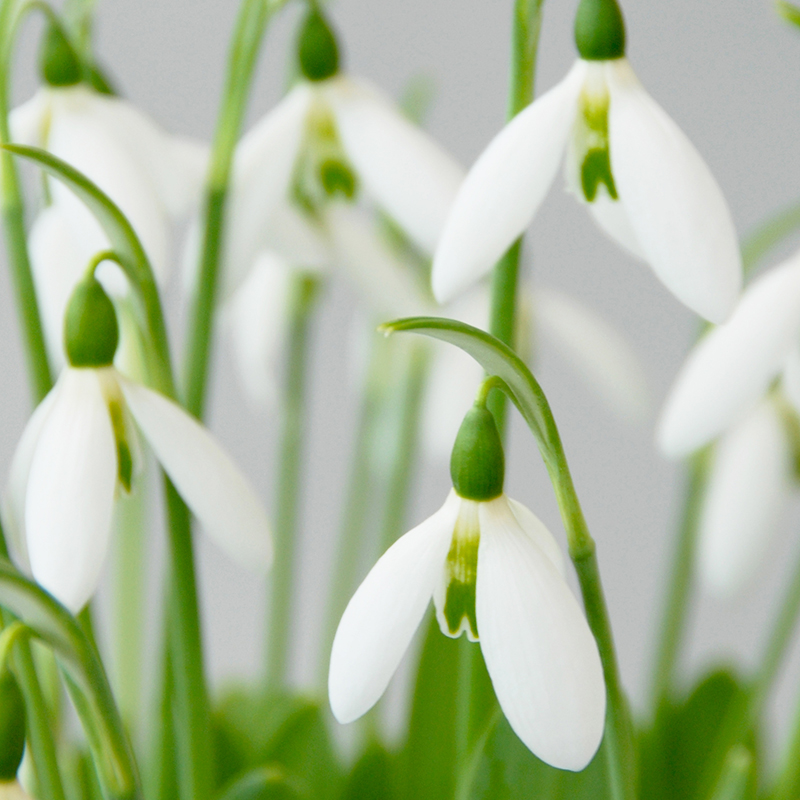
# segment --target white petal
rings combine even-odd
[[[400,538],[378,561],[354,595],[347,607],[337,630],[332,649],[329,676],[329,693],[332,712],[339,722],[346,723],[357,719],[373,706],[384,692],[425,613],[436,585],[440,581],[451,540],[460,502],[456,494],[451,492],[442,509]]]
[[[228,222],[225,239],[225,255],[226,285],[232,288],[237,286],[258,253],[265,248],[265,226],[277,205],[286,202],[297,156],[303,140],[306,117],[314,97],[312,89],[304,84],[300,84],[266,115],[242,138],[236,150],[227,211]]]
[[[579,61],[561,82],[522,111],[494,138],[469,172],[460,189],[443,231],[434,259],[432,278],[434,295],[441,302],[446,302],[490,270],[516,238],[525,230],[544,198],[557,172],[577,110],[577,100],[585,73],[585,64]]]
[[[559,292],[539,289],[534,294],[534,321],[540,324],[543,334],[557,347],[589,385],[623,419],[641,421],[649,410],[649,395],[641,363],[629,344],[621,334],[592,310]]]
[[[81,88],[58,91],[53,104],[53,113],[47,146],[50,151],[82,172],[100,187],[120,208],[130,221],[141,240],[158,278],[165,280],[169,263],[169,227],[164,204],[160,200],[157,188],[150,172],[124,140],[119,138],[116,125],[110,125],[104,99],[95,93]],[[52,183],[53,196],[68,215],[75,234],[92,251],[108,248],[108,240],[97,222],[81,201],[58,180]]]
[[[285,201],[277,205],[266,224],[265,229],[267,249],[273,250],[293,266],[308,271],[321,271],[329,268],[331,259],[330,244],[321,225]]]
[[[240,379],[248,397],[257,408],[269,403],[274,405],[277,400],[276,372],[282,354],[287,322],[288,296],[291,278],[294,271],[285,260],[273,253],[262,253],[257,258],[248,276],[231,298],[225,309],[225,320],[230,329],[233,352]]]
[[[618,60],[606,66],[610,97],[609,120],[609,141],[612,172],[618,193],[642,250],[659,279],[686,305],[712,322],[722,322],[730,315],[741,288],[742,272],[737,235],[724,197],[705,163],[683,133],[642,88],[625,61]]]
[[[678,376],[665,405],[657,431],[657,441],[663,452],[672,458],[686,455],[711,440],[749,411],[779,373],[797,340],[800,329],[800,255],[795,257],[757,279],[748,287],[730,320],[709,333],[691,352]]]
[[[698,552],[699,570],[705,584],[717,594],[728,595],[735,593],[746,583],[760,563],[788,494],[791,459],[784,423],[772,400],[764,400],[755,410],[723,436],[717,444],[704,500],[699,526]]]
[[[202,425],[177,405],[160,394],[120,377],[119,383],[132,415],[176,489],[214,542],[239,565],[257,571],[266,571],[272,560],[272,544],[266,514],[251,485]]]
[[[513,515],[520,527],[550,560],[561,575],[565,576],[565,566],[563,553],[554,537],[539,518],[523,504],[506,496],[506,500]]]
[[[3,495],[3,525],[11,557],[22,570],[30,574],[30,562],[25,535],[25,507],[30,469],[42,429],[54,402],[64,382],[58,382],[36,408],[28,421],[15,451],[10,468],[8,482]]]
[[[40,88],[30,99],[10,112],[9,123],[12,142],[42,148],[50,118],[51,108],[52,90],[45,88]]]
[[[327,229],[330,233],[335,264],[344,269],[365,302],[374,314],[383,319],[434,313],[434,304],[426,301],[421,291],[414,283],[414,278],[410,270],[388,247],[378,236],[374,223],[359,210],[350,205],[339,203],[330,204],[326,214]]]
[[[601,185],[593,202],[585,204],[595,222],[609,237],[635,258],[645,260],[645,255],[633,229],[628,215],[623,204],[610,198],[603,185]]]
[[[800,348],[794,347],[787,358],[781,378],[781,385],[784,395],[794,409],[797,414],[800,414]]]
[[[59,392],[42,427],[31,463],[25,507],[26,533],[32,572],[37,581],[72,611],[76,612],[84,606],[96,589],[109,544],[117,468],[116,448],[109,414],[95,369],[67,369],[59,377]]]
[[[463,170],[450,155],[427,134],[408,120],[394,105],[372,88],[341,76],[326,85],[326,96],[333,110],[342,144],[366,190],[391,217],[396,220],[414,242],[428,254],[432,254],[441,233],[446,218],[464,174]]]
[[[552,562],[518,524],[503,496],[481,506],[481,536],[479,545],[476,608],[478,628],[483,654],[500,706],[517,735],[536,756],[557,768],[579,771],[589,763],[602,739],[605,717],[605,690],[602,668],[596,643],[574,596]]]
[[[42,210],[34,222],[29,235],[29,248],[32,270],[36,286],[38,303],[51,362],[58,370],[65,364],[65,357],[63,341],[64,317],[67,305],[73,290],[85,271],[93,252],[82,247],[73,234],[69,222],[60,205],[52,204]]]

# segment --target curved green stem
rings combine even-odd
[[[672,687],[675,668],[687,622],[694,569],[694,555],[696,546],[697,528],[708,468],[709,451],[705,450],[697,454],[691,459],[686,479],[685,498],[678,539],[669,580],[667,584],[667,597],[660,629],[661,633],[651,681],[651,709],[654,714],[660,703],[668,700]]]
[[[225,86],[213,144],[205,197],[202,246],[194,300],[190,311],[185,358],[185,405],[188,411],[201,418],[204,410],[219,267],[224,237],[225,209],[234,153],[244,116],[256,62],[268,21],[274,12],[283,5],[283,0],[243,0],[231,44]]]
[[[287,358],[288,369],[283,393],[279,472],[276,496],[277,513],[274,532],[275,558],[271,576],[266,673],[266,684],[271,687],[282,687],[286,680],[290,640],[293,579],[296,570],[295,555],[298,533],[298,517],[302,471],[303,442],[306,407],[306,385],[312,315],[320,283],[316,274],[302,274],[295,275],[291,290]]]

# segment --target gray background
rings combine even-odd
[[[562,289],[597,309],[628,335],[644,364],[653,397],[653,414],[636,428],[618,422],[550,351],[543,351],[537,372],[553,406],[589,525],[595,536],[626,685],[641,709],[677,515],[679,471],[657,454],[652,443],[654,417],[694,334],[696,320],[661,286],[645,266],[633,262],[606,240],[562,187],[560,178],[532,227],[526,275],[545,286]],[[668,3],[629,0],[625,3],[630,59],[642,83],[694,142],[721,184],[740,234],[800,194],[800,116],[800,33],[779,21],[768,2],[674,0]],[[415,74],[432,77],[437,90],[428,129],[466,165],[470,165],[504,121],[512,3],[487,0],[409,0],[403,2],[339,0],[330,6],[343,43],[347,67],[397,96]],[[170,130],[209,139],[213,129],[228,39],[237,5],[233,0],[100,0],[97,47],[125,94]],[[298,593],[295,680],[301,686],[311,682],[322,594],[338,522],[356,407],[342,342],[356,300],[347,285],[332,282],[327,289],[313,360],[312,440],[302,518],[305,557]],[[796,548],[797,513],[787,512],[783,533],[754,587],[728,605],[702,596],[690,641],[686,674],[719,659],[754,664],[762,634]],[[200,569],[210,671],[217,685],[227,676],[254,673],[260,662],[264,593],[259,581],[234,569],[219,552],[203,542]],[[267,414],[253,414],[242,400],[223,348],[218,346],[209,424],[271,501],[276,422]],[[0,472],[5,472],[28,413],[28,398],[6,273],[0,274],[0,373],[3,377],[4,415],[0,433]],[[515,418],[511,433],[507,490],[543,518],[563,544],[563,535],[551,491],[527,429]],[[537,83],[541,92],[559,80],[575,57],[571,34],[575,1],[547,0]],[[249,121],[266,111],[279,97],[296,14],[292,8],[271,29],[252,99]],[[409,522],[417,523],[441,505],[450,482],[445,465],[430,464],[419,469]],[[796,652],[772,711],[781,728],[795,696],[800,654]],[[36,26],[31,26],[17,69],[15,101],[26,99],[34,86],[29,50]],[[771,261],[790,251],[788,243]],[[159,591],[155,567],[152,590]]]

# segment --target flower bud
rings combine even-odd
[[[25,709],[23,697],[15,679],[9,670],[5,667],[0,667],[0,783],[14,781],[23,756],[25,744]]]
[[[504,454],[502,445],[493,415],[484,405],[475,404],[466,415],[461,425],[452,451],[450,469],[454,488],[457,494],[463,498],[478,501],[488,501],[502,494],[504,482]]]
[[[80,282],[76,287],[69,302],[65,318],[65,347],[69,363],[74,367],[104,367],[112,364],[119,340],[119,329],[115,310],[112,302],[97,279],[92,275]]]
[[[576,16],[574,29],[576,45],[581,58],[587,60],[610,60],[625,57],[625,27],[622,12],[616,0],[581,0]]]
[[[314,3],[303,22],[298,39],[298,56],[301,72],[310,81],[321,81],[331,77],[339,71],[339,54],[338,45],[334,34],[330,26]]]
[[[80,83],[82,79],[82,70],[80,61],[75,51],[70,43],[64,30],[58,22],[52,21],[47,25],[40,47],[39,58],[40,71],[43,81],[51,86],[58,87],[70,86]]]

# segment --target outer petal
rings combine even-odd
[[[53,104],[53,113],[47,149],[84,173],[109,195],[130,220],[151,260],[157,276],[162,280],[166,277],[170,255],[168,226],[165,205],[160,201],[157,187],[148,169],[129,148],[125,140],[119,138],[115,125],[110,125],[104,101],[94,93],[79,87],[58,91]],[[68,215],[76,236],[92,251],[108,248],[108,240],[91,213],[61,182],[53,181],[52,186],[53,196]]]
[[[337,203],[330,206],[326,214],[326,221],[332,243],[333,255],[336,265],[343,268],[372,312],[382,318],[393,318],[429,312],[433,314],[433,303],[427,303],[422,292],[415,286],[410,270],[386,245],[377,235],[373,222],[364,213],[349,205]]]
[[[609,138],[612,171],[620,199],[624,206],[637,240],[657,277],[684,303],[710,321],[723,322],[731,312],[741,289],[742,273],[737,235],[724,197],[705,163],[683,133],[641,87],[625,60],[619,60],[606,65],[610,93]]]
[[[12,110],[9,116],[9,124],[11,136],[13,142],[42,148],[47,127],[50,119],[52,94],[50,89],[42,87],[29,100]]]
[[[512,728],[532,753],[555,767],[577,771],[586,767],[601,742],[605,718],[605,690],[602,668],[596,643],[574,596],[552,562],[518,524],[503,496],[481,506],[481,528],[476,596],[476,613],[482,651],[498,700]]]
[[[443,231],[434,259],[432,278],[434,295],[441,302],[446,302],[490,270],[503,253],[529,224],[555,177],[577,111],[577,100],[586,70],[585,64],[579,61],[564,80],[517,115],[492,141],[469,172],[460,189]]]
[[[754,411],[722,437],[717,445],[699,525],[699,564],[701,576],[710,589],[718,594],[729,595],[741,588],[753,574],[760,562],[788,494],[791,459],[784,422],[772,400],[764,400]]]
[[[265,246],[265,226],[277,205],[286,201],[295,164],[303,139],[305,120],[314,97],[311,87],[303,83],[293,90],[243,137],[236,150],[230,194],[229,225],[226,235],[225,250],[226,285],[231,289],[237,286],[256,256]]]
[[[625,419],[641,421],[649,410],[649,395],[641,363],[624,337],[603,319],[587,307],[559,292],[539,289],[534,294],[534,321],[540,324],[544,335],[571,361],[573,366],[613,411]]]
[[[119,376],[119,384],[131,413],[170,479],[208,534],[231,558],[242,566],[253,570],[266,571],[272,560],[272,546],[266,514],[252,487],[203,426],[174,403],[159,394]]]
[[[796,413],[800,415],[800,347],[795,346],[792,350],[787,358],[781,379],[781,385],[784,395],[794,409]]]
[[[683,456],[711,440],[749,411],[778,374],[790,353],[800,332],[800,255],[794,258],[754,281],[744,294],[731,319],[707,335],[692,351],[679,374],[665,405],[657,431],[657,440],[663,452],[670,457]]]
[[[523,504],[509,497],[505,498],[516,521],[522,530],[551,561],[561,575],[565,577],[565,565],[562,551],[552,534],[535,514]]]
[[[461,500],[452,491],[442,508],[435,514],[403,536],[380,558],[350,601],[339,625],[332,647],[329,678],[329,693],[332,712],[340,723],[354,721],[375,704],[386,688],[410,642],[432,597],[434,589],[441,578]]]
[[[416,244],[429,254],[433,253],[464,172],[454,159],[426,133],[412,123],[391,103],[372,88],[348,78],[340,77],[326,84],[326,95],[334,113],[343,147],[370,195],[398,222]]]
[[[281,355],[287,321],[288,292],[293,271],[286,261],[273,253],[262,253],[258,257],[246,279],[229,301],[225,310],[226,322],[230,328],[233,351],[242,384],[249,399],[258,407],[276,402],[276,371]]]
[[[96,589],[109,544],[117,470],[116,448],[109,414],[95,369],[68,369],[63,371],[59,381],[58,393],[42,426],[30,467],[25,507],[26,535],[33,577],[74,613],[82,608]]]
[[[57,383],[36,408],[28,421],[14,454],[9,473],[8,483],[3,494],[3,523],[7,540],[12,558],[23,571],[30,574],[30,562],[26,540],[25,521],[25,507],[31,463],[35,454],[41,432],[50,411],[63,383]]]

